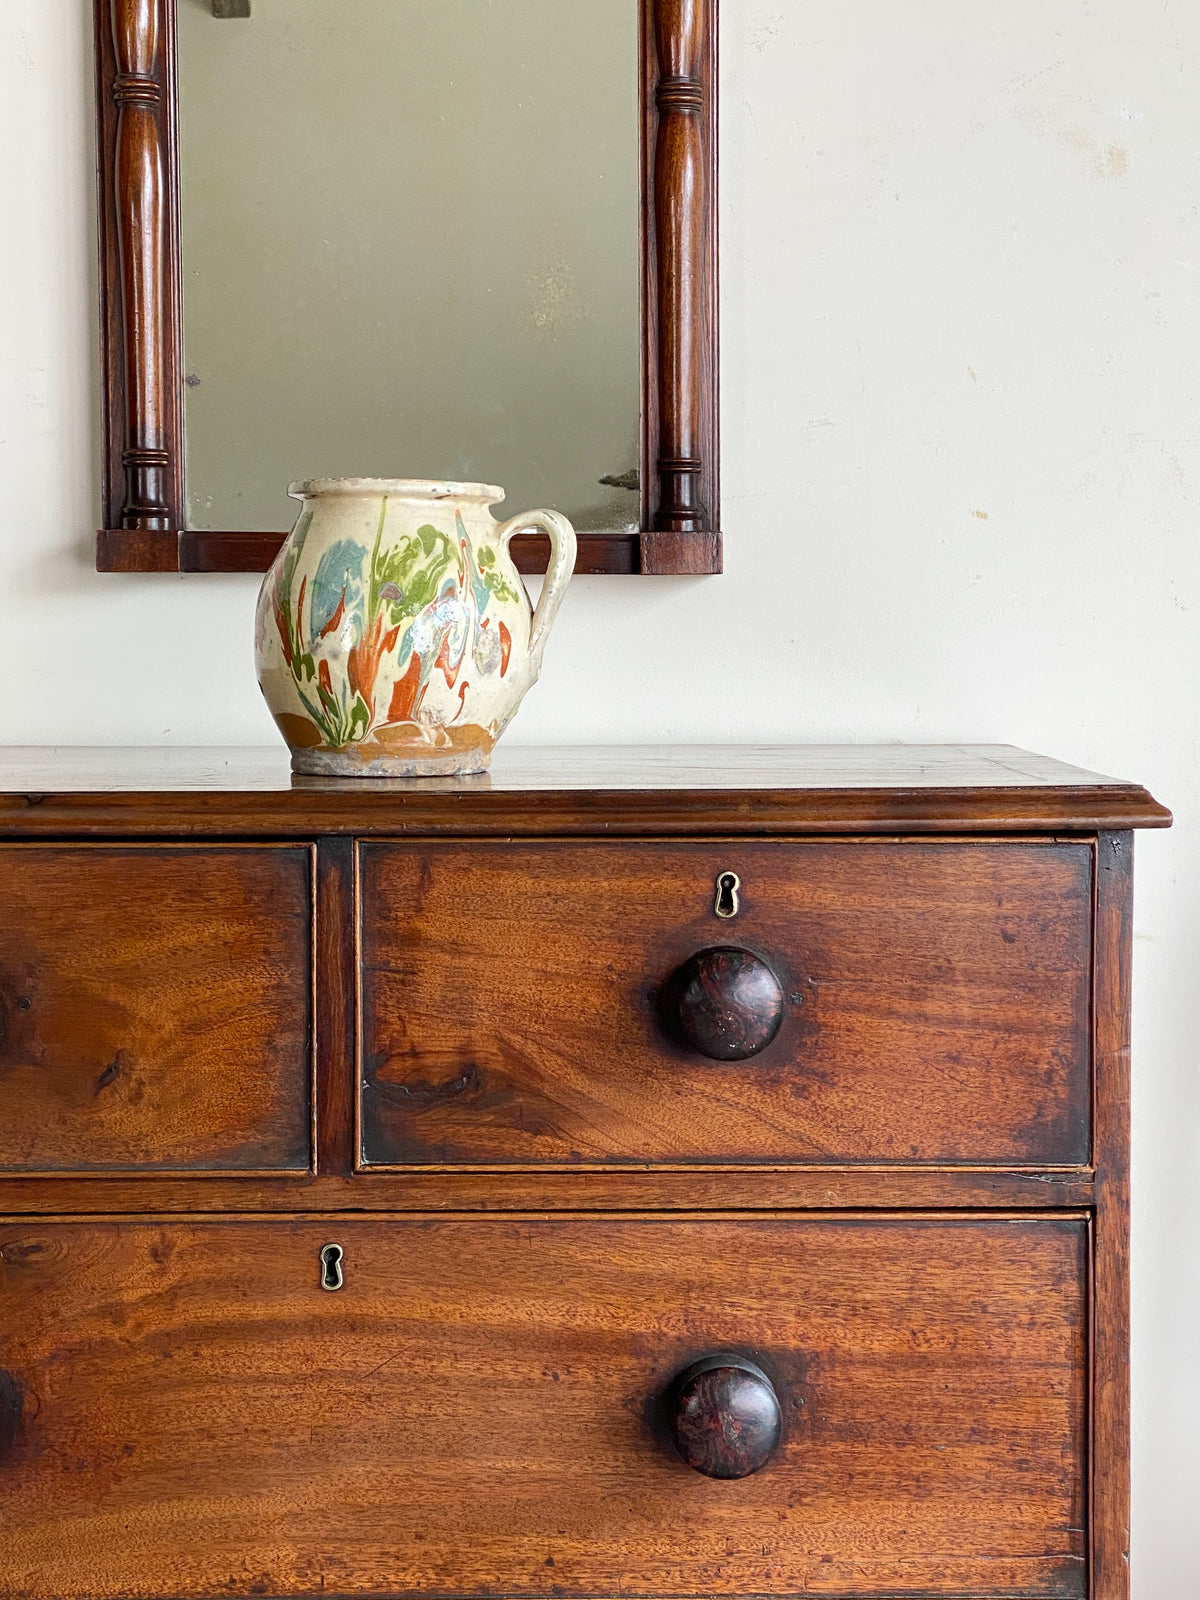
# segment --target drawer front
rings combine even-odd
[[[311,863],[308,847],[72,846],[38,847],[0,845],[0,1172],[122,1171],[304,1171],[310,1160]]]
[[[869,1596],[1083,1596],[1086,1223],[1067,1218],[479,1219],[355,1220],[342,1217],[193,1223],[0,1224],[0,1593],[36,1600],[178,1600],[219,1595],[697,1596],[719,1594]],[[778,1399],[782,1440],[755,1475],[725,1481],[692,1470],[672,1443],[673,1378],[702,1355],[731,1351],[754,1362]],[[320,1251],[339,1243],[342,1289],[322,1291]]]
[[[372,843],[361,846],[361,1160],[365,1166],[876,1162],[1079,1165],[1090,1160],[1090,1001],[1092,850],[1088,843],[884,841],[419,845]],[[712,997],[687,965],[697,951],[740,946],[762,965],[708,970],[720,1007],[732,993],[744,1045],[763,1046],[745,1060],[712,1060],[683,1031],[689,972],[693,1037],[713,1022]],[[725,902],[717,913],[717,880],[728,874]],[[782,1021],[768,1043],[772,1004]]]

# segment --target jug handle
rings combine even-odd
[[[529,666],[532,678],[538,677],[546,640],[562,600],[568,582],[573,574],[577,550],[576,536],[572,525],[563,514],[548,510],[534,510],[517,515],[500,525],[496,531],[495,539],[508,556],[510,540],[515,533],[532,529],[540,529],[548,535],[551,543],[551,558],[533,617],[529,647]]]

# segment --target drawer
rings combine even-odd
[[[284,1171],[308,1169],[311,1143],[311,867],[309,847],[0,845],[0,1171],[12,1173],[79,1171]]]
[[[738,842],[364,844],[360,850],[361,955],[360,1146],[363,1166],[873,1163],[1076,1165],[1090,1161],[1090,1023],[1093,852],[1088,842],[889,840]],[[736,916],[717,916],[717,881],[736,876]],[[697,953],[725,947],[749,954],[688,964]],[[712,1059],[728,1043],[757,1050],[745,1059]]]
[[[300,1219],[0,1224],[0,1593],[36,1600],[180,1600],[219,1595],[691,1596],[1084,1596],[1087,1225],[1078,1217],[594,1218]],[[714,1466],[710,1428],[720,1433],[732,1406],[744,1422],[739,1448],[780,1442],[754,1475],[721,1480],[687,1466],[673,1440],[678,1415],[685,1449]],[[679,1396],[677,1376],[710,1353],[757,1366],[736,1394],[722,1373]],[[319,1252],[339,1243],[343,1289],[322,1291]]]

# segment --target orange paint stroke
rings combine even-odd
[[[387,725],[411,721],[414,715],[421,674],[421,658],[415,651],[411,657],[408,667],[402,677],[397,679],[393,687],[387,718]]]
[[[334,613],[320,631],[319,637],[324,639],[339,626],[345,614],[345,588],[344,586]]]
[[[372,717],[374,716],[374,693],[376,681],[384,655],[393,648],[400,631],[399,625],[391,629],[384,636],[382,615],[377,615],[358,643],[347,654],[347,671],[351,686],[363,699]]]

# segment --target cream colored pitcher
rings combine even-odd
[[[488,767],[492,748],[539,674],[545,642],[575,564],[576,538],[568,519],[552,511],[532,511],[498,524],[489,509],[505,492],[493,486],[417,480],[325,479],[291,485],[289,493],[303,504],[298,520],[263,582],[256,614],[256,657],[261,690],[291,752],[294,772],[320,775],[406,777],[471,773]],[[551,538],[551,560],[535,612],[508,551],[513,533],[542,528]]]

